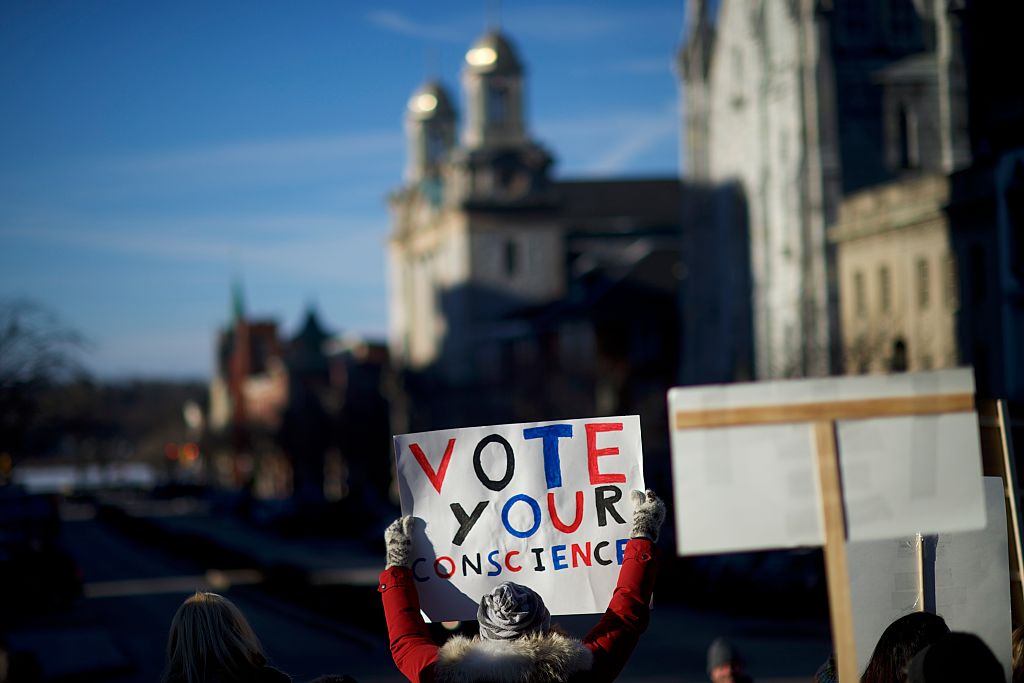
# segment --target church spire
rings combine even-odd
[[[240,278],[235,278],[232,283],[231,288],[231,323],[235,324],[245,319],[245,308],[243,287]]]

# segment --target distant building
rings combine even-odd
[[[477,375],[474,337],[488,332],[487,327],[516,307],[550,301],[565,294],[563,233],[556,212],[556,198],[548,173],[552,160],[547,151],[528,136],[522,109],[523,68],[506,37],[490,31],[467,53],[463,79],[469,109],[461,146],[454,141],[455,115],[450,98],[438,82],[428,83],[411,97],[406,115],[410,152],[405,185],[390,198],[395,223],[390,243],[391,273],[391,342],[393,355],[409,368],[436,367],[447,380],[468,381]]]
[[[234,488],[246,487],[257,497],[288,497],[299,503],[317,503],[356,495],[363,509],[381,513],[389,495],[390,473],[386,458],[389,447],[388,406],[381,392],[388,357],[385,345],[362,339],[338,339],[322,325],[314,308],[309,307],[299,331],[292,338],[281,338],[276,321],[250,320],[245,313],[240,287],[234,288],[232,323],[219,334],[217,370],[210,384],[210,411],[205,446],[212,459],[208,478],[214,483]]]
[[[231,488],[247,488],[260,497],[285,497],[291,493],[291,471],[286,460],[276,447],[272,437],[279,428],[283,411],[288,399],[288,380],[277,323],[272,320],[254,320],[247,315],[241,286],[236,283],[232,291],[231,321],[217,336],[215,371],[209,385],[209,412],[202,444],[204,456],[205,478],[210,484]]]
[[[997,78],[1001,64],[1016,57],[1016,27],[1023,13],[1018,5],[966,2],[926,4],[907,15],[922,37],[921,50],[876,72],[876,80],[882,96],[883,145],[886,165],[893,178],[845,198],[833,234],[839,253],[844,337],[848,371],[918,369],[973,364],[979,395],[1016,399],[1024,398],[1024,275],[1020,208],[1024,200],[1024,88]],[[874,347],[874,358],[868,363],[863,355]]]
[[[1017,398],[1024,396],[1024,291],[1020,210],[1024,168],[1024,87],[999,76],[1005,64],[1018,61],[1017,31],[1024,9],[1017,3],[933,0],[766,2],[762,0],[721,0],[716,17],[707,2],[688,2],[687,39],[679,55],[686,96],[687,175],[713,183],[738,182],[748,204],[757,376],[816,374],[845,367],[847,372],[890,371],[972,363],[981,394]]]
[[[831,368],[830,349],[835,331],[830,311],[835,293],[827,276],[830,257],[824,229],[835,212],[839,191],[838,147],[831,103],[831,71],[822,67],[822,55],[828,55],[828,36],[812,3],[722,0],[714,17],[707,1],[691,0],[687,4],[686,39],[678,57],[685,90],[685,178],[704,183],[736,183],[749,213],[749,262],[755,348],[754,374],[759,378],[828,374]]]
[[[966,82],[960,44],[960,18],[941,4],[923,5],[923,13],[912,7],[898,7],[889,29],[917,51],[877,70],[873,77],[882,106],[877,118],[885,172],[891,177],[845,197],[830,236],[836,246],[843,335],[842,347],[847,372],[922,370],[956,366],[960,357],[955,331],[957,307],[956,271],[945,210],[951,198],[947,174],[971,163],[966,114]],[[868,13],[863,18],[884,27],[884,16]]]
[[[276,429],[282,408],[287,398],[287,377],[284,365],[283,350],[276,321],[250,319],[246,314],[241,286],[236,285],[233,290],[231,323],[218,333],[216,368],[210,383],[210,413],[208,423],[211,429],[221,431],[236,425],[257,425],[266,429]]]
[[[843,351],[839,330],[839,311],[834,250],[826,238],[826,229],[837,221],[842,196],[900,177],[906,168],[955,170],[967,163],[966,128],[961,101],[963,70],[955,40],[955,21],[944,0],[865,2],[857,0],[782,2],[755,0],[721,0],[715,17],[708,2],[694,0],[687,5],[687,39],[680,53],[680,72],[685,86],[686,173],[689,178],[714,182],[739,181],[748,205],[757,377],[819,375],[840,370]]]
[[[841,205],[839,220],[829,235],[837,246],[838,280],[840,284],[844,360],[847,373],[914,371],[957,366],[959,359],[956,335],[957,294],[956,289],[956,267],[949,239],[949,226],[944,209],[950,198],[948,176],[931,174],[889,183],[848,196]]]

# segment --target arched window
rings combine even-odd
[[[908,359],[908,354],[907,343],[903,337],[898,337],[893,341],[892,350],[889,362],[891,372],[906,372],[909,366]]]

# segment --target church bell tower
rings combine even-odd
[[[431,80],[419,88],[410,98],[406,112],[405,123],[408,151],[405,179],[408,184],[415,184],[425,180],[434,180],[440,177],[442,166],[455,143],[456,116],[447,92],[440,82]]]
[[[526,143],[526,132],[523,117],[523,68],[509,40],[500,32],[492,30],[484,34],[466,53],[463,75],[463,84],[467,101],[467,124],[464,130],[463,144],[468,148],[515,146]]]

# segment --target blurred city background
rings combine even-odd
[[[274,662],[301,682],[323,673],[349,673],[361,681],[401,680],[390,659],[375,580],[383,562],[382,529],[398,514],[391,435],[430,429],[608,415],[640,414],[648,485],[671,499],[666,390],[678,385],[973,366],[981,397],[1024,401],[1024,88],[1015,72],[1018,4],[953,0],[697,0],[567,3],[242,3],[18,2],[0,6],[0,633],[0,681],[154,681],[160,676],[169,621],[180,601],[196,589],[224,592],[249,616]],[[715,635],[729,635],[746,654],[756,680],[807,681],[831,650],[820,550],[677,559],[669,527],[652,625],[622,680],[705,681],[705,650]],[[569,630],[583,632],[595,617],[571,617]]]

